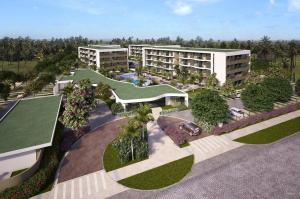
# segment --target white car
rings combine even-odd
[[[230,109],[230,113],[232,116],[239,117],[239,118],[244,117],[244,112],[241,110],[237,108],[233,107],[231,108]]]

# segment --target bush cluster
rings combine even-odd
[[[58,121],[56,129],[55,135],[52,146],[45,148],[41,162],[40,167],[36,173],[22,183],[14,187],[4,190],[0,195],[0,199],[12,198],[17,199],[26,199],[38,194],[44,189],[46,188],[48,184],[52,182],[55,176],[56,170],[58,166],[60,158],[60,154],[59,145],[63,128],[63,127]]]
[[[300,96],[300,80],[299,78],[296,82],[295,89],[297,95]]]
[[[221,127],[215,127],[212,131],[213,134],[218,135],[225,133],[228,133],[235,130],[249,126],[275,117],[292,112],[297,110],[300,109],[300,102],[298,102],[298,103],[290,105],[287,106],[282,108],[273,110],[269,112],[265,112],[251,116],[247,118],[242,119],[238,121],[226,124]]]
[[[117,115],[115,114],[120,113],[124,111],[124,109],[121,103],[113,103],[111,106],[111,108],[112,114]]]

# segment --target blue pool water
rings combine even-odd
[[[133,79],[131,82],[133,85],[137,86],[139,85],[139,81],[135,73],[126,73],[121,75],[120,76],[120,77],[122,80]],[[150,80],[146,80],[143,85],[144,86],[149,86],[151,82]]]

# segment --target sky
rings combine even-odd
[[[178,36],[188,39],[195,38],[199,36],[205,39],[211,39],[230,40],[236,38],[240,40],[259,39],[266,34],[273,39],[300,39],[300,0],[2,0],[1,4],[0,21],[0,37],[8,36],[13,37],[24,36],[28,36],[35,39],[47,39],[53,37],[58,37],[60,38],[80,35],[92,39],[109,39],[119,37],[150,38],[168,37],[175,38]]]

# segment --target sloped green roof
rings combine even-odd
[[[51,145],[52,138],[60,105],[61,100],[61,96],[53,96],[49,97],[46,97],[22,100],[6,115],[0,123],[0,154],[22,149],[41,145],[46,144]]]
[[[125,100],[136,99],[140,99],[156,97],[167,93],[172,94],[172,93],[179,94],[185,94],[185,93],[175,88],[168,85],[162,85],[143,87],[137,87],[129,83],[110,79],[94,71],[87,69],[83,69],[85,70],[77,70],[73,76],[66,76],[61,79],[62,81],[69,80],[73,80],[75,83],[83,79],[89,78],[92,83],[93,84],[97,84],[100,82],[110,85],[110,86],[118,96],[121,99]]]

